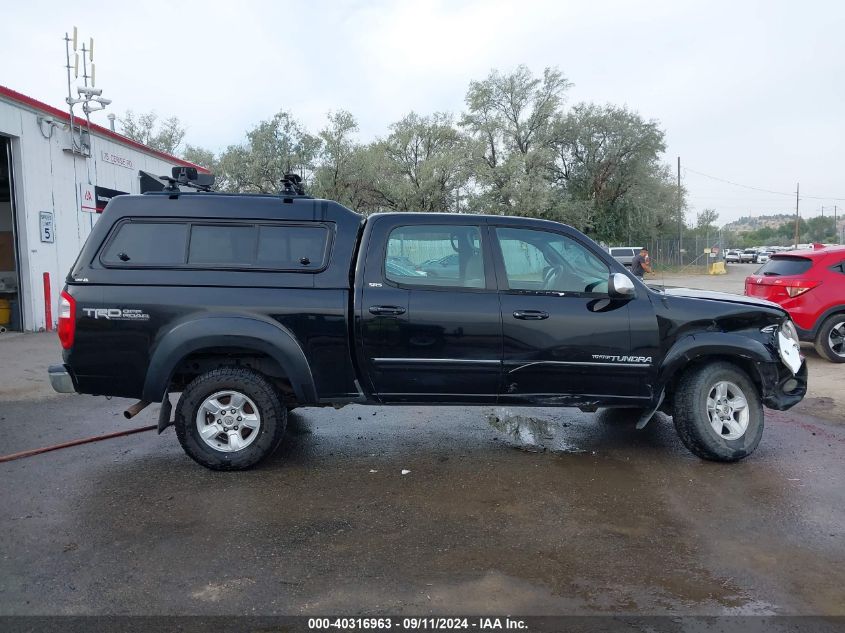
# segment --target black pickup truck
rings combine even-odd
[[[184,450],[200,464],[217,470],[249,468],[274,450],[283,438],[288,411],[296,407],[377,404],[574,406],[590,412],[600,407],[631,407],[642,427],[659,408],[671,415],[684,445],[701,458],[730,462],[751,454],[763,432],[763,406],[785,410],[801,400],[806,390],[806,372],[794,326],[780,306],[741,296],[648,288],[586,236],[568,226],[538,219],[463,214],[383,213],[366,218],[334,202],[297,195],[239,195],[167,192],[114,198],[99,219],[71,271],[61,297],[59,326],[64,362],[49,369],[55,390],[139,399],[127,418],[151,402],[161,403],[159,431],[173,423]],[[172,419],[169,394],[182,392]]]

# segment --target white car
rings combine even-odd
[[[743,263],[756,263],[757,259],[757,253],[756,249],[746,249],[740,252],[740,261]]]
[[[771,254],[771,252],[763,251],[759,251],[757,257],[757,263],[764,263],[768,262]]]
[[[739,250],[728,250],[725,257],[727,263],[740,263],[741,259]]]

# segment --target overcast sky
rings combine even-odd
[[[839,1],[727,2],[482,1],[228,2],[86,2],[38,3],[13,0],[0,13],[0,83],[61,108],[66,94],[63,34],[77,24],[81,37],[94,36],[97,84],[112,101],[111,112],[156,110],[162,116],[176,115],[188,126],[187,142],[219,150],[243,139],[246,128],[286,108],[316,132],[329,110],[344,108],[358,117],[363,141],[385,133],[389,124],[408,112],[461,111],[468,82],[486,77],[492,67],[506,72],[522,62],[539,75],[545,66],[556,66],[574,83],[567,100],[622,104],[660,122],[669,143],[665,161],[674,165],[681,156],[683,181],[691,195],[690,219],[705,206],[717,209],[722,223],[750,213],[794,212],[795,198],[733,186],[694,172],[777,192],[793,192],[800,181],[802,217],[819,215],[822,205],[845,207],[845,3]],[[98,113],[94,120],[106,126],[105,113]]]

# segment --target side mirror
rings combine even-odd
[[[631,298],[635,296],[635,287],[632,281],[625,275],[621,273],[614,273],[610,275],[608,284],[609,296],[616,298]]]

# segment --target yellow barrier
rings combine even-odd
[[[0,326],[5,326],[9,325],[11,316],[10,302],[5,299],[0,299]]]
[[[724,261],[718,261],[709,265],[708,270],[709,274],[714,275],[727,274],[726,266]]]

